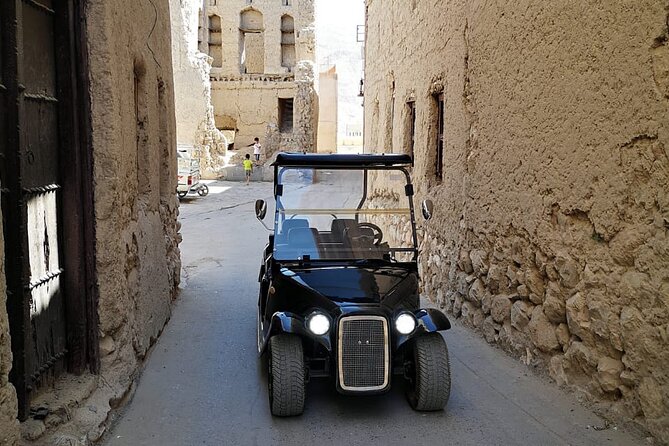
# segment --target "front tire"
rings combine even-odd
[[[202,185],[198,190],[197,192],[199,196],[203,197],[208,195],[209,191],[209,189],[207,185]]]
[[[301,339],[294,335],[283,334],[272,337],[269,342],[269,374],[268,378],[270,407],[272,415],[283,417],[299,415],[303,413],[306,389],[305,388],[305,373],[303,349]]]
[[[442,410],[446,405],[450,395],[451,380],[450,371],[450,364],[447,346],[440,333],[429,333],[418,337],[414,340],[413,359],[413,368],[410,378],[410,387],[407,394],[408,400],[412,408],[418,411],[433,411]]]

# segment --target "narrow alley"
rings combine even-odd
[[[338,394],[330,381],[313,379],[307,386],[306,412],[299,418],[273,418],[269,412],[266,373],[256,353],[256,330],[257,278],[262,249],[267,239],[267,232],[255,218],[253,203],[258,197],[271,201],[271,183],[253,183],[247,187],[242,183],[217,182],[209,184],[211,194],[205,199],[195,198],[182,202],[180,218],[184,240],[181,245],[184,271],[183,289],[170,321],[149,356],[134,396],[107,437],[107,446],[174,445],[252,445],[256,444],[319,445],[417,444],[502,445],[540,444],[545,445],[621,445],[642,444],[644,440],[621,428],[612,426],[552,385],[466,329],[457,325],[444,334],[450,350],[453,373],[453,390],[446,411],[433,413],[414,412],[406,402],[402,386],[395,386],[389,394],[371,397],[348,397]]]
[[[669,8],[667,0],[517,2],[485,0],[0,0],[0,446],[383,445],[669,445]]]

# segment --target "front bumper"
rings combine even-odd
[[[377,306],[364,307],[354,306],[352,307],[339,307],[336,315],[329,314],[333,322],[329,333],[321,336],[314,335],[306,328],[305,317],[290,312],[276,312],[272,317],[268,331],[259,351],[263,354],[270,337],[282,333],[295,334],[302,338],[310,377],[320,377],[335,376],[337,389],[342,394],[376,394],[385,392],[391,387],[393,374],[403,374],[406,348],[414,338],[423,334],[450,329],[450,323],[445,315],[437,309],[420,309],[412,311],[417,320],[417,328],[410,335],[400,335],[394,328],[395,313],[388,312]],[[347,384],[342,370],[343,352],[341,347],[343,339],[341,325],[342,321],[353,318],[384,320],[387,333],[384,337],[384,382],[375,385],[356,387]],[[369,339],[363,337],[358,340],[364,343]],[[365,364],[364,357],[359,363]],[[360,351],[365,351],[363,346]]]

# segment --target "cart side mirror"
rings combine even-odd
[[[267,205],[265,201],[261,199],[255,201],[255,208],[256,216],[258,219],[262,221],[265,217],[267,212]]]
[[[423,200],[421,207],[423,216],[427,220],[431,219],[431,218],[433,214],[434,206],[432,201],[428,199],[424,200]]]

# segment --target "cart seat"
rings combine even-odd
[[[300,228],[309,228],[309,221],[306,219],[288,219],[284,220],[281,226],[281,233],[287,236],[291,229]]]

